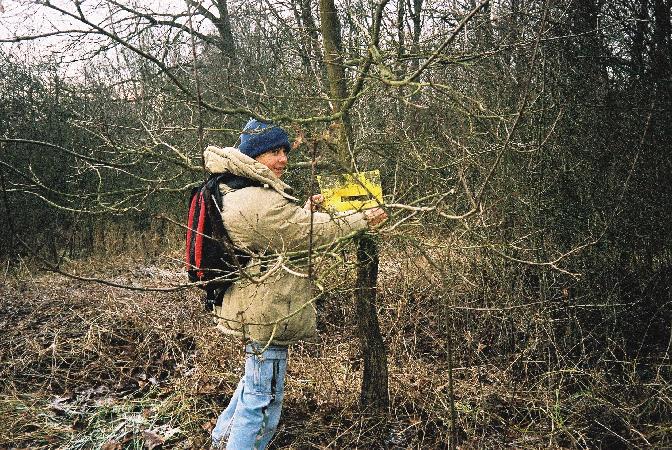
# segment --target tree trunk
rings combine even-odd
[[[213,2],[217,8],[219,15],[218,20],[213,21],[213,23],[217,29],[221,39],[221,51],[227,56],[233,58],[235,55],[235,45],[231,28],[230,18],[228,10],[227,0],[220,0]]]
[[[8,197],[4,173],[4,169],[0,167],[0,188],[2,191],[2,199],[4,204],[5,220],[8,227],[9,236],[0,243],[0,255],[5,255],[8,257],[8,261],[13,262],[15,255],[15,230],[11,213],[11,208]],[[0,153],[4,153],[4,149],[2,144],[0,144]]]
[[[385,413],[389,402],[386,349],[380,331],[375,303],[378,266],[378,251],[374,238],[365,235],[358,241],[358,273],[356,291],[356,318],[363,352],[364,366],[360,399],[363,407],[371,407],[375,412]],[[344,66],[342,62],[340,24],[333,0],[320,0],[320,16],[325,58],[333,111],[341,113],[338,130],[338,160],[343,167],[352,170],[353,162],[350,156],[350,146],[354,144],[353,134],[348,111],[343,109],[344,99],[348,98]]]
[[[341,27],[333,0],[320,0],[320,17],[325,59],[332,107],[333,111],[342,113],[338,126],[338,161],[346,170],[353,170],[353,164],[350,157],[350,148],[353,135],[348,111],[342,111],[343,100],[348,97],[344,66],[341,54]]]
[[[670,60],[670,31],[671,27],[670,22],[670,7],[665,0],[654,0],[654,7],[653,63],[652,73],[654,82],[662,84],[668,78],[672,71],[672,63]]]
[[[315,50],[315,56],[319,53],[319,49],[317,47],[318,37],[318,28],[312,15],[311,0],[300,0],[300,11],[303,24],[305,28],[306,33],[310,36],[311,41],[311,45]]]
[[[307,33],[307,26],[302,15],[297,8],[298,0],[292,0],[290,4],[295,20],[300,31],[299,32],[300,37],[299,41],[301,46],[300,56],[302,61],[302,65],[306,74],[309,74],[311,70],[311,63],[310,59],[311,51],[310,37]]]
[[[405,65],[402,60],[405,55],[405,0],[398,0],[397,7],[397,36],[398,40],[397,55],[397,77],[402,78],[406,70]],[[405,90],[403,86],[398,87],[398,96],[395,102],[396,110],[396,121],[400,123],[403,121],[405,114],[405,104],[403,100],[405,96]]]
[[[423,0],[413,0],[412,10],[409,4],[409,14],[412,20],[413,26],[412,42],[411,51],[412,55],[411,64],[411,73],[415,73],[420,67],[420,42],[422,27],[422,18],[421,16],[423,4]],[[414,103],[419,103],[421,96],[420,90],[416,90],[411,97],[411,101]],[[416,79],[412,81],[420,81]]]
[[[646,49],[645,42],[649,16],[649,7],[648,0],[641,0],[637,14],[637,21],[634,28],[632,50],[632,57],[633,71],[637,79],[641,81],[643,78],[646,71],[645,63],[646,59],[645,55]]]
[[[358,327],[363,349],[364,362],[360,400],[362,406],[369,407],[378,412],[385,412],[389,404],[387,359],[386,350],[380,331],[376,308],[376,290],[378,267],[378,250],[376,241],[372,236],[364,235],[358,242],[357,256],[358,260],[358,267],[356,293],[356,310],[358,321]]]
[[[423,3],[423,0],[413,0],[413,6],[411,10],[409,7],[409,13],[411,17],[413,24],[412,44],[411,51],[413,55],[411,70],[412,74],[419,68],[420,48],[420,40],[422,28],[422,20],[421,15]]]
[[[398,0],[397,9],[397,35],[398,39],[397,58],[399,62],[404,55],[405,35],[405,0]]]
[[[313,16],[311,4],[311,0],[292,0],[290,4],[293,13],[295,17],[296,22],[300,29],[301,60],[306,74],[310,74],[313,69],[313,60],[319,60],[320,51],[319,50],[319,38],[318,29]]]
[[[584,58],[578,60],[581,73],[581,81],[591,89],[594,87],[596,82],[604,82],[608,77],[606,67],[602,64],[596,64],[595,61],[605,55],[603,39],[603,35],[599,21],[601,9],[601,4],[595,0],[582,0],[575,3],[576,7],[573,12],[574,32],[577,34],[586,34],[586,37],[581,41],[579,54]]]

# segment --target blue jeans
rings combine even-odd
[[[220,415],[212,432],[213,448],[223,448],[226,441],[226,450],[260,450],[265,449],[274,434],[280,419],[282,403],[284,392],[284,382],[287,364],[287,347],[275,346],[270,346],[261,354],[257,354],[264,346],[255,343],[246,345],[246,353],[245,374],[241,379],[227,407]]]

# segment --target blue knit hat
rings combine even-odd
[[[284,148],[287,153],[290,151],[290,145],[287,134],[284,129],[271,123],[264,123],[254,119],[250,119],[243,129],[240,139],[239,149],[241,153],[254,158],[266,152],[280,147]]]

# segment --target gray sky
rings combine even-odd
[[[77,78],[81,77],[83,69],[93,62],[89,55],[111,40],[99,35],[87,35],[83,33],[88,27],[72,18],[30,0],[0,0],[0,41],[0,47],[4,53],[10,55],[17,62],[29,65],[42,62],[49,62],[57,65],[64,76]],[[111,5],[104,0],[84,0],[79,3],[87,19],[96,24],[104,24],[106,29],[111,29],[109,25],[112,12]],[[142,8],[161,13],[173,13],[185,11],[185,3],[181,1],[146,0],[142,2]],[[100,54],[92,59],[98,59],[98,63],[113,63],[120,61],[120,56],[117,48]],[[51,0],[52,4],[71,12],[77,12],[73,1],[66,0]],[[8,42],[15,37],[42,36],[38,39],[24,40],[20,42]],[[114,16],[116,20],[123,18],[122,13],[117,12]],[[133,6],[134,1],[130,0],[123,3]],[[60,35],[52,34],[57,31],[68,32]]]

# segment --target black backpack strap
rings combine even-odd
[[[206,183],[205,187],[211,194],[218,207],[221,210],[223,198],[221,192],[218,188],[221,183],[227,185],[230,189],[235,190],[253,186],[260,187],[264,185],[259,181],[229,173],[220,173],[218,174],[212,174]]]
[[[212,312],[215,306],[221,306],[222,304],[223,296],[226,290],[226,289],[212,287],[208,286],[206,289],[206,294],[204,300],[204,306],[207,311]]]
[[[234,189],[241,189],[246,187],[257,186],[262,186],[263,184],[259,181],[229,173],[225,173],[218,176],[218,182],[226,184],[229,188]]]

